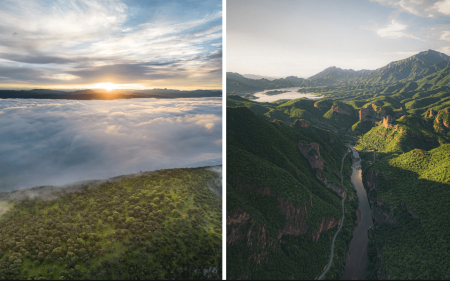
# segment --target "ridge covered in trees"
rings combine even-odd
[[[326,278],[339,278],[344,268],[346,251],[351,238],[358,205],[355,190],[349,179],[351,158],[346,157],[343,168],[344,183],[342,187],[339,173],[343,157],[348,149],[336,134],[313,126],[305,121],[299,121],[289,126],[279,120],[269,122],[246,107],[235,107],[227,106],[227,279],[314,279],[321,273],[329,260],[331,240],[339,225],[342,214],[341,205],[341,193],[344,189],[347,193],[344,225],[336,240],[334,262]],[[263,109],[255,107],[255,111]]]
[[[0,202],[9,209],[0,216],[0,280],[10,280],[29,279],[33,280],[52,279],[68,280],[77,279],[222,279],[222,254],[221,199],[217,194],[221,188],[221,180],[218,174],[209,168],[191,168],[163,170],[119,177],[97,184],[87,184],[74,193],[64,193],[64,189],[58,197],[26,199]]]

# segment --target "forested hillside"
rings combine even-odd
[[[289,126],[280,121],[270,122],[254,113],[246,107],[227,107],[227,279],[313,279],[321,273],[328,262],[332,237],[336,231],[342,215],[341,200],[345,189],[347,193],[345,218],[346,222],[336,241],[335,252],[335,261],[328,275],[332,278],[339,278],[344,266],[346,249],[350,241],[356,215],[357,202],[354,188],[350,184],[349,174],[350,168],[350,157],[344,164],[344,186],[341,186],[339,173],[342,159],[348,149],[336,134],[315,127],[306,121],[300,120]]]
[[[233,272],[233,278],[262,278],[263,274],[271,278],[278,278],[275,273],[283,272],[282,278],[313,278],[325,249],[319,250],[320,241],[297,240],[296,245],[305,251],[293,256],[291,248],[283,252],[278,250],[288,244],[280,233],[278,239],[269,240],[289,221],[280,216],[281,208],[274,199],[281,197],[280,204],[289,198],[294,206],[301,206],[309,194],[320,202],[328,202],[314,182],[314,173],[326,174],[327,166],[336,171],[337,154],[325,155],[323,147],[332,145],[343,146],[341,139],[358,149],[362,158],[363,180],[371,206],[374,225],[369,234],[367,278],[372,279],[449,279],[450,230],[446,227],[450,205],[450,56],[429,50],[399,61],[393,62],[379,69],[355,71],[331,67],[303,81],[306,87],[297,92],[323,95],[322,99],[279,100],[271,103],[262,103],[235,95],[227,95],[227,106],[238,107],[228,110],[231,119],[227,120],[228,151],[231,175],[239,175],[249,181],[232,183],[233,178],[228,178],[231,202],[227,203],[227,209],[236,211],[227,214],[228,220],[239,226],[235,232],[227,232],[227,237],[238,237],[226,243],[234,245],[232,257],[240,257],[230,262],[239,270]],[[297,158],[319,156],[311,149],[302,154],[302,145],[296,147],[289,143],[304,139],[309,143],[318,143],[324,171],[317,170],[321,165],[312,166],[299,162]],[[300,237],[307,237],[321,217],[337,210],[336,202],[328,207],[328,212],[318,209],[308,209],[307,228]],[[288,184],[297,187],[292,195],[272,192]],[[335,271],[327,277],[340,279],[342,271]],[[311,216],[312,211],[321,213],[318,218]],[[339,265],[346,260],[333,259]],[[279,261],[280,265],[270,264],[271,260]],[[239,106],[251,109],[253,115]],[[326,151],[339,151],[338,146]],[[306,257],[314,251],[318,256]],[[299,268],[306,268],[304,272],[294,271]],[[350,235],[350,228],[342,236]],[[261,247],[266,251],[254,252]],[[325,175],[332,180],[333,174]]]
[[[22,198],[17,198],[17,192],[0,194],[0,216],[0,280],[37,279],[58,279],[62,280],[83,279],[124,279],[128,280],[151,279],[222,279],[222,254],[221,199],[217,195],[221,188],[221,179],[217,173],[208,168],[163,170],[118,177],[99,184],[86,184],[73,193],[48,194],[34,190],[27,191]],[[47,197],[27,198],[37,194],[46,194]]]
[[[449,263],[450,257],[450,227],[448,227],[448,213],[450,209],[450,145],[446,144],[429,151],[414,149],[398,156],[388,156],[378,160],[372,165],[368,162],[373,160],[371,153],[361,154],[366,158],[363,162],[364,172],[364,184],[367,191],[373,214],[374,226],[369,232],[370,240],[368,252],[369,260],[369,267],[368,278],[373,279],[450,279],[450,273]]]

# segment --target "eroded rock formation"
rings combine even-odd
[[[300,127],[307,128],[311,127],[310,126],[310,123],[305,120],[301,119],[299,119],[294,122],[294,126],[296,125]]]
[[[425,118],[431,117],[435,116],[437,112],[431,108],[432,109],[428,110],[426,114],[425,113]]]
[[[391,128],[392,126],[393,118],[389,115],[388,115],[381,120],[383,121],[377,122],[377,124],[386,128]]]
[[[313,241],[318,241],[320,237],[321,232],[328,230],[335,227],[336,225],[340,225],[341,221],[342,220],[337,220],[336,218],[332,217],[331,219],[327,219],[323,218],[319,230],[313,233],[312,234]]]
[[[283,228],[279,230],[278,237],[279,240],[283,235],[290,235],[297,236],[306,233],[308,228],[306,221],[308,210],[305,202],[304,206],[294,207],[293,203],[287,201],[282,198],[278,197],[277,199],[279,203],[278,209],[279,208],[281,213],[286,217],[286,223]]]
[[[236,244],[243,240],[249,246],[255,246],[257,250],[249,258],[258,264],[268,261],[268,248],[276,249],[276,244],[274,239],[270,236],[266,227],[255,220],[248,214],[241,209],[227,212],[227,235],[226,239],[228,244]],[[249,230],[245,233],[242,229],[250,224]]]
[[[366,107],[361,108],[359,112],[359,120],[362,121],[371,121],[373,122],[382,120],[386,115],[385,109],[380,106],[375,105],[377,104],[372,104],[370,105],[366,105]]]
[[[300,140],[298,146],[299,149],[302,154],[308,161],[313,169],[319,169],[323,170],[324,168],[325,161],[323,159],[320,155],[319,146],[317,143],[309,143],[305,141]]]
[[[347,109],[340,107],[337,105],[333,105],[331,108],[333,112],[334,112],[347,115],[351,115],[351,114]]]

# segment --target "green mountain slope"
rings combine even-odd
[[[374,221],[374,228],[369,231],[370,241],[368,250],[369,262],[369,279],[450,279],[450,271],[448,264],[450,257],[450,231],[447,214],[450,207],[450,173],[449,169],[450,157],[450,145],[446,144],[429,151],[415,149],[398,156],[386,157],[372,165],[368,164],[369,155],[361,154],[366,159],[363,163],[364,171],[364,182],[372,210]]]
[[[355,199],[355,189],[351,187],[348,175],[350,166],[348,157],[344,167],[344,186],[341,188],[339,173],[342,159],[347,149],[337,135],[315,127],[304,121],[298,121],[290,126],[280,121],[269,122],[251,111],[246,107],[227,108],[227,279],[274,279],[289,278],[311,279],[319,275],[328,261],[330,252],[331,238],[338,226],[341,215],[341,195],[343,189],[347,192],[346,207],[346,222],[337,239],[335,253],[337,257],[328,275],[337,278],[343,268],[346,248],[350,240],[357,203]]]
[[[281,120],[287,124],[292,124],[297,120],[302,119],[307,121],[317,127],[332,131],[336,133],[349,131],[352,125],[358,121],[358,112],[350,103],[328,100],[312,100],[303,98],[287,101],[283,101],[271,103],[261,103],[252,101],[230,94],[227,98],[227,106],[246,106],[259,115],[269,120]]]
[[[17,198],[22,192],[2,194],[0,204],[0,210],[4,211],[6,205],[8,210],[0,215],[0,280],[37,279],[58,279],[62,280],[85,279],[220,279],[222,258],[221,199],[215,195],[221,184],[217,173],[205,168],[163,170],[113,178],[103,183],[81,185],[68,193],[50,193],[43,190],[34,190],[23,192],[23,198]],[[46,194],[45,198],[27,199],[37,194]]]

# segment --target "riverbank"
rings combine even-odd
[[[359,203],[359,206],[356,212],[357,214],[357,221],[356,219],[357,226],[354,231],[346,256],[346,260],[345,269],[341,279],[353,280],[354,279],[365,279],[366,275],[366,270],[368,258],[367,254],[368,236],[368,229],[373,225],[371,211],[366,192],[363,185],[362,180],[361,159],[358,152],[353,148],[351,148],[353,152],[352,159],[352,171],[351,180],[356,189]]]

